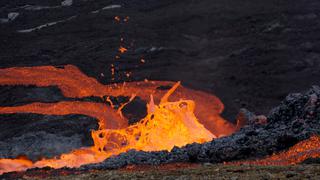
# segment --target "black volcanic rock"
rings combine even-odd
[[[140,98],[139,97],[135,97],[132,101],[125,106],[122,110],[123,115],[128,119],[128,124],[131,125],[132,125],[138,122],[142,119],[147,115],[147,103]]]
[[[61,101],[68,100],[68,98],[65,98],[57,87],[47,87],[25,86],[0,86],[0,94],[1,92],[0,101],[0,106],[16,106],[28,104],[34,102],[56,102]]]
[[[51,158],[60,154],[69,152],[75,149],[87,146],[92,146],[93,142],[91,136],[91,130],[98,128],[97,120],[90,117],[79,115],[58,116],[31,114],[9,114],[7,115],[0,115],[1,122],[0,131],[0,158],[14,158],[21,155],[26,156],[32,160],[36,160],[39,158],[44,157]]]
[[[64,97],[61,91],[58,87],[54,86],[44,87],[37,87],[32,85],[28,86],[19,85],[15,85],[13,86],[0,86],[0,106],[19,106],[28,104],[36,102],[51,103],[53,103],[63,101],[81,101],[94,102],[103,103],[106,101],[102,98],[93,96],[89,97],[77,98],[72,98]]]

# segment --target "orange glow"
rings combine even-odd
[[[312,158],[320,158],[320,137],[319,135],[315,135],[306,140],[300,142],[295,145],[287,150],[287,151],[282,152],[263,159],[251,161],[242,161],[230,163],[227,164],[235,164],[262,165],[292,165],[300,163],[307,159]]]
[[[121,54],[122,54],[126,52],[127,52],[127,48],[126,48],[122,46],[120,46],[119,51]]]
[[[127,120],[120,118],[116,112],[112,109],[106,105],[101,103],[86,102],[76,101],[71,102],[67,102],[49,103],[34,103],[26,105],[21,106],[7,107],[0,107],[0,114],[25,113],[32,113],[50,115],[60,115],[77,114],[81,114],[93,117],[99,120],[99,126],[104,129],[108,129],[123,128],[127,126]]]
[[[124,22],[128,22],[130,18],[128,17],[130,16],[126,16],[123,20]]]
[[[162,81],[149,81],[146,79],[140,82],[131,82],[107,85],[102,85],[95,79],[87,76],[80,71],[77,67],[71,65],[67,65],[62,68],[58,68],[50,66],[30,67],[17,67],[4,69],[0,69],[1,78],[0,79],[0,85],[35,85],[39,87],[58,86],[65,97],[78,98],[93,96],[103,97],[104,96],[130,96],[134,94],[142,98],[143,100],[148,101],[152,93],[156,103],[159,103],[166,91],[158,88],[159,87],[170,87],[174,85],[174,82]],[[225,135],[229,135],[235,131],[236,127],[232,124],[222,118],[219,114],[223,112],[224,106],[220,100],[215,96],[204,92],[186,88],[181,85],[170,97],[169,100],[174,101],[178,101],[181,99],[191,99],[196,103],[195,111],[195,115],[203,125],[217,136]]]
[[[27,169],[33,166],[33,165],[32,161],[25,159],[20,159],[16,158],[18,159],[0,159],[0,175],[4,173],[5,172],[18,171],[22,171]]]
[[[127,78],[129,78],[131,76],[132,72],[127,72],[125,73]]]
[[[115,21],[120,22],[120,20],[121,20],[119,16],[116,16],[114,17]]]
[[[35,167],[42,167],[49,166],[54,168],[69,167],[78,167],[84,164],[97,163],[102,161],[111,156],[133,149],[147,151],[170,150],[175,146],[183,146],[190,143],[196,142],[201,143],[209,141],[219,136],[229,135],[235,131],[235,126],[225,120],[219,115],[223,110],[223,105],[217,97],[203,92],[185,88],[178,83],[161,81],[155,81],[133,82],[120,84],[106,85],[101,84],[95,79],[84,75],[77,67],[70,65],[58,68],[50,66],[32,67],[17,67],[4,69],[0,69],[0,85],[35,85],[39,87],[55,86],[59,87],[65,97],[83,97],[96,96],[100,97],[109,96],[130,96],[131,100],[136,96],[150,102],[147,107],[148,111],[148,115],[136,124],[128,127],[128,121],[121,114],[121,110],[126,104],[117,111],[103,103],[83,102],[78,101],[51,103],[34,103],[21,106],[9,107],[0,107],[0,113],[4,114],[19,113],[33,113],[53,115],[81,114],[93,117],[97,119],[99,124],[99,129],[91,132],[94,143],[92,147],[79,149],[52,159],[43,159],[34,163],[26,159],[0,159],[0,174],[12,171],[19,171]]]

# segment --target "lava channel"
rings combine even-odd
[[[34,162],[24,158],[10,159],[0,159],[0,174],[13,171],[22,171],[31,168],[48,166],[53,168],[72,167],[79,167],[84,164],[97,163],[102,161],[111,156],[133,149],[147,151],[171,150],[175,146],[180,147],[194,142],[201,143],[208,142],[215,138],[232,134],[237,128],[236,126],[223,119],[220,115],[224,108],[222,102],[216,97],[207,93],[183,87],[180,83],[161,81],[134,82],[117,84],[105,85],[101,84],[97,80],[82,73],[77,67],[71,65],[67,65],[62,67],[45,66],[35,67],[16,67],[4,69],[0,69],[0,85],[33,85],[40,87],[57,86],[62,92],[65,97],[76,98],[80,98],[92,96],[100,97],[113,96],[126,96],[133,97],[138,96],[144,100],[149,102],[147,106],[148,113],[147,116],[134,125],[128,126],[128,120],[121,116],[121,108],[117,111],[103,103],[86,102],[76,101],[69,101],[53,103],[45,103],[37,102],[21,106],[7,107],[0,107],[0,113],[4,114],[23,113],[31,113],[53,115],[82,114],[96,118],[99,124],[99,129],[92,131],[92,137],[94,144],[92,147],[77,149],[71,152],[52,159],[44,159]]]

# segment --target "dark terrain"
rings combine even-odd
[[[261,180],[270,179],[312,179],[317,180],[320,176],[320,165],[308,165],[308,164],[293,166],[231,166],[220,164],[212,164],[208,163],[203,165],[191,164],[188,165],[182,164],[166,166],[153,166],[133,167],[129,167],[118,170],[112,170],[96,171],[84,173],[70,174],[67,173],[62,176],[57,176],[39,172],[37,173],[30,171],[26,172],[23,176],[15,176],[24,180],[37,179],[60,180],[67,179],[82,180],[87,180],[122,179],[164,179],[168,180],[183,179],[192,179],[196,180],[201,179],[236,179],[234,180],[243,179],[257,179]],[[3,179],[8,179],[10,178],[3,177]]]
[[[224,117],[234,123],[240,108],[246,108],[257,114],[266,114],[291,92],[303,92],[312,86],[320,84],[320,2],[316,0],[262,0],[258,1],[250,0],[235,1],[231,0],[160,0],[74,0],[72,6],[60,6],[61,0],[0,0],[0,19],[7,18],[9,13],[18,12],[19,16],[12,21],[0,23],[0,68],[23,66],[58,65],[72,64],[77,66],[84,72],[105,84],[127,81],[139,81],[144,79],[181,81],[185,86],[209,92],[218,96],[225,105]],[[56,155],[78,147],[91,145],[90,129],[97,128],[93,118],[78,115],[62,116],[43,116],[31,114],[0,115],[0,157],[15,156],[23,149],[35,159],[40,155],[31,151],[39,145],[39,152],[49,152],[43,156]],[[319,114],[306,118],[310,110],[299,106],[307,104],[313,92],[297,96],[289,96],[280,106],[285,112],[274,112],[267,118],[276,123],[263,127],[258,127],[259,132],[253,132],[254,126],[243,129],[239,134],[227,138],[234,148],[240,146],[239,150],[229,149],[225,150],[224,138],[210,144],[218,144],[209,152],[214,155],[222,152],[227,153],[227,157],[209,157],[210,162],[221,162],[229,158],[238,159],[269,154],[287,148],[289,144],[282,145],[276,138],[286,137],[285,142],[295,143],[308,137],[313,133],[320,133],[318,127],[320,114],[319,103],[313,108]],[[18,86],[14,87],[0,86],[0,106],[14,106],[34,102],[54,102],[67,100],[56,87],[42,88]],[[262,149],[250,149],[251,154],[245,154],[241,151],[248,151],[245,142],[256,140]],[[200,162],[206,146],[191,145],[201,152],[197,154],[196,160]],[[29,32],[23,31],[48,23],[59,21],[57,24]],[[296,127],[297,117],[305,119],[301,126]],[[115,64],[115,80],[111,76],[111,64]],[[121,45],[129,50],[122,55],[118,50]],[[24,147],[9,146],[24,141]],[[106,167],[114,161],[105,161]],[[277,125],[285,126],[284,129],[279,130]],[[241,135],[251,133],[247,139]],[[142,153],[142,158],[151,159]],[[45,8],[39,10],[31,9],[37,7]],[[175,150],[178,155],[183,150]],[[316,92],[317,97],[319,100],[320,92]],[[125,75],[132,72],[129,78]],[[96,101],[90,98],[83,100]],[[260,141],[268,137],[266,142]],[[49,141],[53,147],[47,146]],[[62,148],[54,148],[60,144]],[[145,63],[140,62],[144,59]]]
[[[320,169],[319,165],[314,165],[284,166],[286,167],[272,166],[227,166],[220,164],[215,165],[207,164],[202,166],[188,168],[165,170],[167,169],[160,169],[160,170],[156,168],[147,170],[129,171],[114,171],[94,172],[85,174],[54,177],[46,178],[49,180],[56,180],[73,179],[82,180],[80,179],[89,180],[118,179],[164,179],[168,180],[183,179],[191,179],[195,180],[202,179],[236,179],[234,180],[243,179],[263,179],[261,180],[270,179],[313,179],[315,180],[320,178]],[[26,175],[24,179],[31,179]]]
[[[111,83],[110,64],[115,64],[117,69],[115,81],[152,79],[181,81],[188,86],[216,94],[226,106],[225,115],[226,119],[234,120],[240,107],[245,107],[259,114],[265,114],[290,92],[299,92],[306,89],[315,84],[320,84],[320,66],[319,59],[320,47],[319,40],[320,16],[319,12],[320,2],[313,0],[286,0],[282,1],[272,0],[257,1],[251,0],[238,1],[226,0],[177,0],[173,1],[165,0],[133,0],[129,1],[121,0],[114,1],[106,0],[75,0],[72,6],[34,11],[16,8],[27,4],[47,6],[60,5],[61,1],[25,0],[1,0],[0,5],[0,17],[6,18],[8,12],[20,12],[18,18],[11,22],[0,24],[0,67],[52,65],[74,64],[79,67],[87,74],[96,78],[103,83]],[[73,19],[30,33],[17,33],[17,30],[33,28],[46,23],[66,19],[73,16],[78,16]],[[124,46],[128,48],[128,52],[122,55],[116,62],[115,57],[118,52],[121,37],[124,37]],[[121,8],[108,9],[94,14],[90,12],[109,5],[121,5]],[[119,23],[113,19],[116,15],[122,18],[129,16],[129,21]],[[128,78],[123,74],[128,71],[132,72],[132,76]],[[140,61],[141,56],[147,61],[143,65]]]

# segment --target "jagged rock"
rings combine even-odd
[[[252,121],[252,119],[256,118],[255,117],[255,114],[251,113],[251,112],[244,108],[240,109],[240,110],[236,118],[237,125],[236,125],[238,130],[242,127],[246,125]]]
[[[134,124],[138,122],[142,119],[147,115],[146,102],[141,99],[142,98],[136,97],[122,109],[122,112],[124,116],[128,119],[128,124],[130,125]]]
[[[237,126],[237,128],[238,130],[246,125],[263,124],[267,124],[267,117],[263,115],[258,115],[258,116],[248,110],[244,108],[241,108],[236,118]]]
[[[8,114],[6,115],[0,115],[1,121],[2,119],[0,130],[1,130],[0,137],[0,158],[14,158],[21,155],[27,156],[30,160],[37,160],[44,157],[49,158],[60,155],[60,154],[69,152],[75,149],[87,146],[92,146],[93,142],[91,138],[91,129],[97,129],[98,127],[96,119],[90,117],[79,115],[57,116],[30,114]]]

